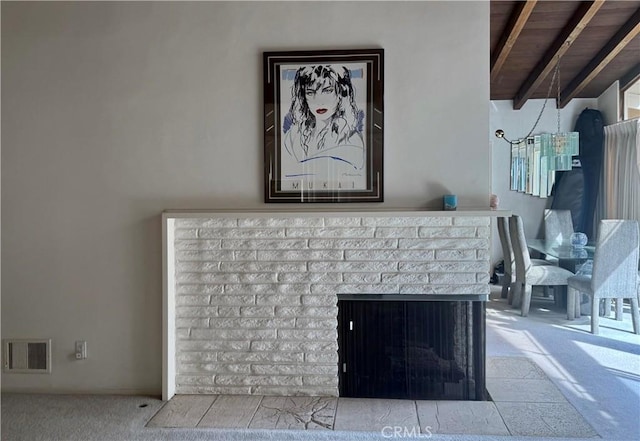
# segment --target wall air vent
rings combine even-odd
[[[51,373],[51,339],[3,339],[3,371],[6,373]]]

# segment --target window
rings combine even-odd
[[[635,81],[636,82],[631,83],[629,87],[622,91],[622,96],[623,120],[627,120],[636,118],[640,118],[640,78]]]

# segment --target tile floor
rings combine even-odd
[[[439,401],[305,397],[233,396],[223,395],[178,395],[165,404],[149,422],[147,427],[286,429],[357,431],[388,433],[399,430],[405,433],[440,434],[509,435],[531,436],[597,438],[597,434],[535,363],[525,357],[489,357],[487,361],[487,389],[493,401]]]

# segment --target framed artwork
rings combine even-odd
[[[384,49],[359,50],[265,52],[263,56],[264,68],[264,160],[265,202],[383,202],[383,89]]]

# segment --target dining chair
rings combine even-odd
[[[605,317],[609,317],[611,314],[611,301],[614,300],[615,308],[615,319],[619,321],[623,320],[624,298],[618,298],[612,299],[608,298],[604,298],[601,303],[600,312],[600,316]],[[638,301],[640,305],[640,272],[639,270],[637,279]],[[576,303],[575,317],[580,317],[581,313],[579,305],[579,299],[576,299],[577,305]]]
[[[508,298],[512,283],[515,281],[514,276],[514,261],[513,250],[510,239],[508,229],[508,217],[497,217],[497,228],[501,245],[503,255],[504,273],[502,283],[501,298]]]
[[[579,294],[585,294],[589,296],[591,301],[591,334],[599,334],[600,299],[620,299],[615,302],[622,304],[622,299],[630,299],[634,333],[640,334],[640,313],[638,309],[638,271],[637,267],[640,250],[640,233],[637,220],[600,220],[593,263],[593,271],[591,275],[576,275],[568,279],[567,315],[570,320],[574,319],[579,308]]]
[[[510,305],[513,301],[513,286],[516,280],[515,277],[515,263],[514,252],[509,231],[509,217],[497,217],[497,227],[503,255],[504,269],[504,275],[502,285],[501,298],[507,298]],[[553,263],[540,259],[531,259],[532,265],[550,265]]]
[[[623,317],[623,299],[618,298],[615,303],[616,305],[615,316],[616,320],[621,321]],[[640,270],[638,272],[637,283],[638,301],[640,305]],[[608,311],[605,307],[605,316],[606,316],[610,315],[608,313],[610,309],[610,305],[606,305],[609,309]],[[640,262],[639,265],[640,267]]]
[[[545,209],[543,221],[545,241],[549,241],[558,243],[569,242],[574,231],[571,210],[555,209]],[[547,255],[541,255],[544,259],[555,264],[559,264],[558,259]]]
[[[560,243],[565,242],[569,242],[574,231],[571,210],[549,209],[544,209],[544,218],[543,222],[544,226],[544,232],[545,240],[550,241],[554,241]]]
[[[517,215],[512,215],[509,221],[509,231],[514,253],[516,281],[513,285],[513,305],[517,307],[520,303],[522,316],[527,316],[530,308],[531,296],[533,286],[560,286],[567,285],[567,279],[575,274],[568,270],[548,263],[543,265],[539,264],[534,265],[529,255],[526,242],[522,218]]]

